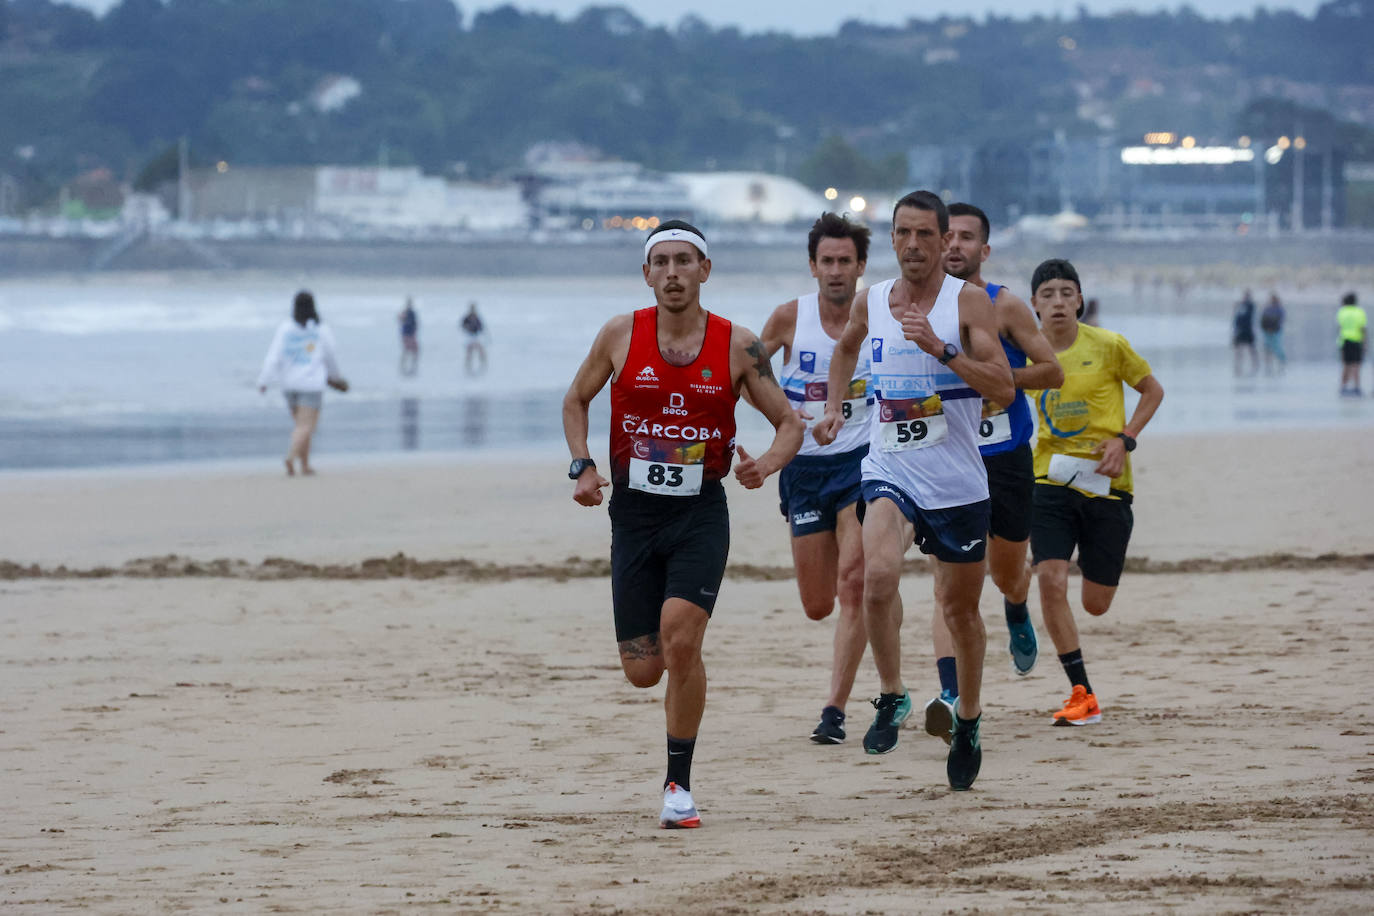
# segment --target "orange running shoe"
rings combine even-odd
[[[1082,685],[1074,685],[1069,699],[1064,702],[1062,709],[1053,715],[1052,724],[1056,726],[1079,726],[1096,723],[1101,720],[1101,711],[1094,693],[1090,695]]]

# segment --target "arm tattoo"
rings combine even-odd
[[[635,660],[658,657],[661,653],[658,633],[652,633],[646,635],[623,641],[619,643],[619,648],[622,659]]]
[[[755,359],[754,368],[761,380],[774,381],[770,360],[761,341],[756,338],[746,347],[746,353]]]

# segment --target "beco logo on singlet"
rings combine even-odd
[[[662,413],[677,416],[687,416],[688,412],[685,406],[685,399],[683,395],[676,392],[670,393],[670,401],[669,406],[662,407]]]

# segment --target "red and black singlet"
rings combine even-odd
[[[684,366],[672,366],[659,354],[656,306],[635,311],[628,355],[618,378],[612,383],[610,446],[612,481],[617,486],[659,495],[690,496],[700,493],[703,484],[719,481],[728,473],[734,451],[736,397],[731,380],[730,361],[731,322],[708,312],[702,349],[694,361]]]

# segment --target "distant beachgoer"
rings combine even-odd
[[[418,316],[411,298],[407,297],[404,308],[398,315],[400,330],[402,350],[400,360],[400,374],[407,376],[414,375],[418,370],[419,351],[418,340]]]
[[[475,302],[471,302],[467,313],[460,323],[460,327],[467,336],[467,342],[465,356],[465,368],[468,374],[479,374],[487,369],[487,356],[483,342],[484,324],[477,311],[477,306]]]
[[[1263,334],[1263,352],[1266,376],[1283,372],[1286,367],[1286,358],[1282,338],[1286,312],[1276,293],[1271,292],[1270,300],[1260,315],[1260,328]]]
[[[1349,292],[1343,297],[1342,304],[1338,311],[1337,320],[1340,331],[1340,338],[1342,361],[1341,396],[1361,396],[1359,375],[1365,349],[1367,318],[1365,311],[1359,306],[1355,292]]]
[[[265,392],[271,384],[279,384],[295,423],[285,461],[287,475],[294,475],[297,460],[303,475],[315,473],[309,462],[312,435],[317,425],[326,385],[347,392],[348,384],[342,377],[336,358],[336,344],[331,330],[320,321],[312,293],[301,290],[294,299],[293,316],[278,327],[267,353],[258,381],[259,392]]]
[[[1092,326],[1099,326],[1099,302],[1097,298],[1091,298],[1086,301],[1083,317],[1080,319],[1081,323]]]
[[[1236,306],[1233,316],[1233,330],[1232,343],[1235,354],[1234,374],[1238,377],[1242,375],[1254,375],[1258,370],[1258,354],[1256,350],[1254,327],[1256,312],[1256,306],[1250,290],[1246,289],[1242,299]],[[1243,354],[1248,352],[1249,356],[1250,368],[1248,372],[1242,370]]]

